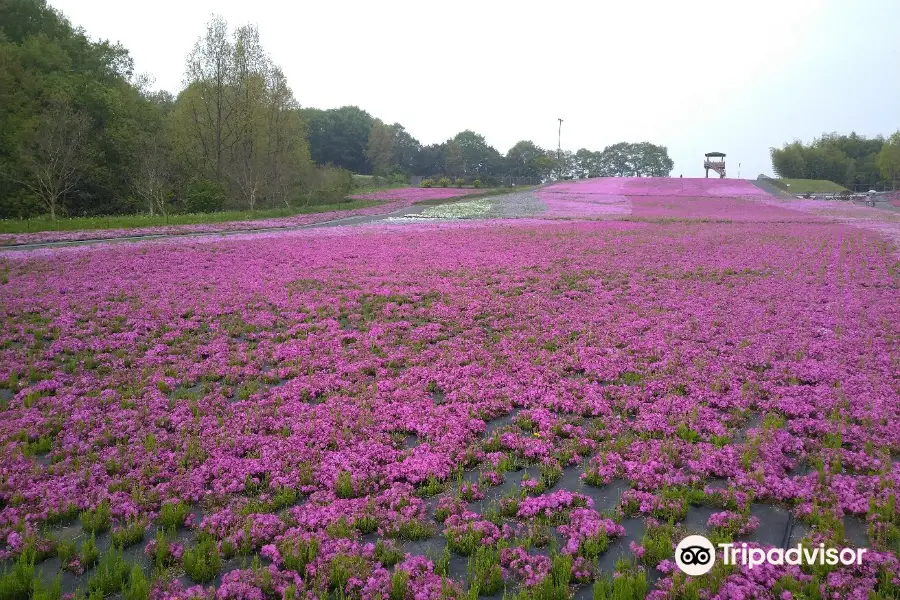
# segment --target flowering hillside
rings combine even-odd
[[[889,598],[898,594],[900,527],[895,501],[900,483],[900,313],[897,251],[880,233],[779,204],[736,182],[664,183],[609,180],[544,188],[539,198],[565,218],[388,225],[63,249],[0,256],[0,404],[0,549],[11,570],[0,581],[0,597],[13,598],[21,582],[60,580],[63,591],[159,598],[456,598],[516,594],[518,598],[613,597],[799,598],[804,597]],[[710,576],[687,578],[672,566],[673,543],[697,532],[768,548],[803,542],[869,547],[862,566],[813,568],[717,566]],[[631,219],[593,220],[604,198],[627,205]]]

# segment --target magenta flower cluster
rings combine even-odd
[[[632,219],[557,218],[441,225],[396,225],[66,249],[0,257],[0,553],[12,560],[31,548],[67,553],[61,537],[76,531],[80,549],[95,528],[99,537],[171,526],[166,571],[152,582],[154,598],[280,598],[294,589],[299,597],[387,598],[399,587],[405,600],[463,596],[468,586],[441,558],[422,556],[420,541],[447,538],[457,550],[495,561],[506,585],[538,586],[553,566],[572,560],[572,588],[595,577],[597,556],[609,540],[648,568],[661,567],[650,597],[687,596],[666,555],[670,540],[651,539],[669,526],[681,534],[689,522],[742,539],[767,532],[766,512],[789,513],[806,539],[849,545],[852,524],[871,547],[863,565],[816,575],[786,567],[733,570],[700,596],[774,598],[775,582],[816,583],[823,597],[861,598],[898,584],[896,497],[900,489],[900,405],[897,388],[898,278],[896,246],[874,229],[836,221],[757,195],[742,182],[612,181],[556,185],[541,192],[575,204],[591,193],[625,196]],[[225,566],[214,583],[190,581],[185,564],[210,537]],[[69,552],[67,580],[85,587],[96,569]],[[630,520],[645,521],[648,539],[626,535]],[[133,547],[157,550],[149,532]],[[699,505],[712,517],[692,521]]]

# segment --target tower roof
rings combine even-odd
[[[720,152],[711,152],[704,155],[708,158],[711,157],[720,157],[724,158],[727,154]]]

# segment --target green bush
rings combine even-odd
[[[465,180],[461,178],[457,178],[454,183],[456,187],[461,187],[465,184]]]
[[[102,557],[94,573],[88,581],[88,591],[92,594],[102,595],[103,597],[111,595],[120,591],[124,588],[128,580],[131,570],[125,561],[121,550],[112,546]]]
[[[389,594],[389,600],[405,600],[407,596],[409,588],[408,582],[409,578],[409,573],[401,569],[396,569],[391,577],[391,588]]]
[[[183,566],[187,575],[194,581],[201,584],[210,582],[218,575],[221,567],[221,560],[214,538],[205,535],[194,547],[185,550],[183,556]]]
[[[420,187],[425,188],[430,188],[434,187],[435,184],[433,180],[429,178],[425,178],[427,179],[423,179],[420,183]]]
[[[499,550],[488,546],[480,546],[469,559],[467,567],[468,580],[471,587],[477,590],[478,595],[490,596],[500,591],[504,586],[499,557]]]
[[[390,176],[390,184],[409,184],[409,177],[402,173],[395,173]]]
[[[473,181],[473,187],[478,188],[480,188],[482,185],[482,181],[481,183],[480,179],[477,179]]]
[[[80,516],[81,523],[85,532],[94,534],[105,531],[110,528],[111,520],[111,513],[109,501],[105,500],[95,508],[83,511]]]
[[[305,576],[306,567],[318,557],[320,549],[320,544],[317,539],[313,538],[311,540],[297,539],[284,541],[278,545],[278,549],[281,556],[283,564],[286,569],[295,571],[302,576]]]
[[[450,186],[451,182],[450,178],[445,177],[438,179],[438,185],[441,187],[445,188]]]
[[[62,594],[61,578],[58,574],[48,588],[40,578],[35,579],[32,600],[61,600]]]
[[[335,493],[338,498],[342,499],[346,499],[354,497],[354,491],[351,472],[343,471],[338,476],[335,486]]]
[[[134,564],[130,573],[128,584],[123,590],[123,595],[124,600],[149,600],[151,588],[150,583],[147,578],[142,569],[138,564]]]
[[[33,582],[35,573],[34,558],[33,552],[26,551],[21,554],[11,568],[5,565],[0,581],[0,600],[16,600],[20,598],[30,598],[33,588]]]
[[[163,504],[161,508],[159,518],[163,527],[169,530],[176,529],[183,525],[189,511],[189,505],[180,501]]]
[[[143,540],[146,532],[147,524],[144,520],[138,519],[113,530],[111,534],[112,544],[120,548],[126,548],[135,545]]]
[[[329,204],[343,201],[351,191],[354,185],[353,173],[343,168],[327,165],[316,168],[306,182],[300,200],[300,204]]]
[[[610,598],[625,600],[639,600],[645,597],[649,588],[646,574],[643,569],[630,564],[625,559],[620,559],[616,565],[614,577],[604,576],[597,580],[593,589],[593,600],[604,600]]]
[[[185,195],[185,208],[190,212],[196,213],[215,212],[223,209],[227,198],[227,193],[222,185],[213,181],[202,179],[192,179],[188,185]]]
[[[399,562],[403,557],[404,553],[391,542],[382,539],[378,539],[375,545],[374,552],[374,558],[386,568],[390,568]]]
[[[91,538],[84,540],[81,545],[78,558],[82,566],[86,569],[93,567],[96,564],[100,554],[96,544],[95,536],[92,534]]]

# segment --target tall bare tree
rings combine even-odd
[[[141,145],[137,168],[134,178],[134,190],[144,202],[148,209],[151,216],[155,215],[157,211],[164,216],[167,212],[166,205],[166,198],[171,176],[170,163],[165,136],[160,132],[146,138]]]
[[[259,33],[255,26],[247,25],[236,29],[234,36],[232,70],[230,81],[231,96],[233,103],[233,116],[227,123],[234,143],[230,146],[228,155],[229,163],[228,175],[239,191],[243,201],[252,212],[255,208],[265,182],[267,165],[266,146],[267,128],[266,109],[268,76],[271,66],[270,60],[259,43]]]
[[[41,198],[50,214],[52,220],[56,221],[58,204],[77,183],[82,175],[82,171],[87,153],[87,138],[90,128],[90,119],[85,113],[76,110],[66,101],[54,100],[49,108],[41,114],[36,128],[31,132],[23,152],[26,167],[31,177],[22,182]]]
[[[273,206],[277,203],[289,206],[293,191],[308,178],[311,164],[305,126],[301,118],[298,105],[283,73],[279,67],[275,66],[269,72],[267,116],[268,143],[267,154],[267,194]]]
[[[195,139],[206,163],[212,171],[216,180],[221,181],[226,150],[232,145],[228,124],[232,115],[233,104],[230,98],[230,81],[233,71],[234,47],[229,39],[227,22],[216,14],[207,25],[206,35],[197,41],[187,60],[185,86],[194,90],[188,97],[190,117]]]

